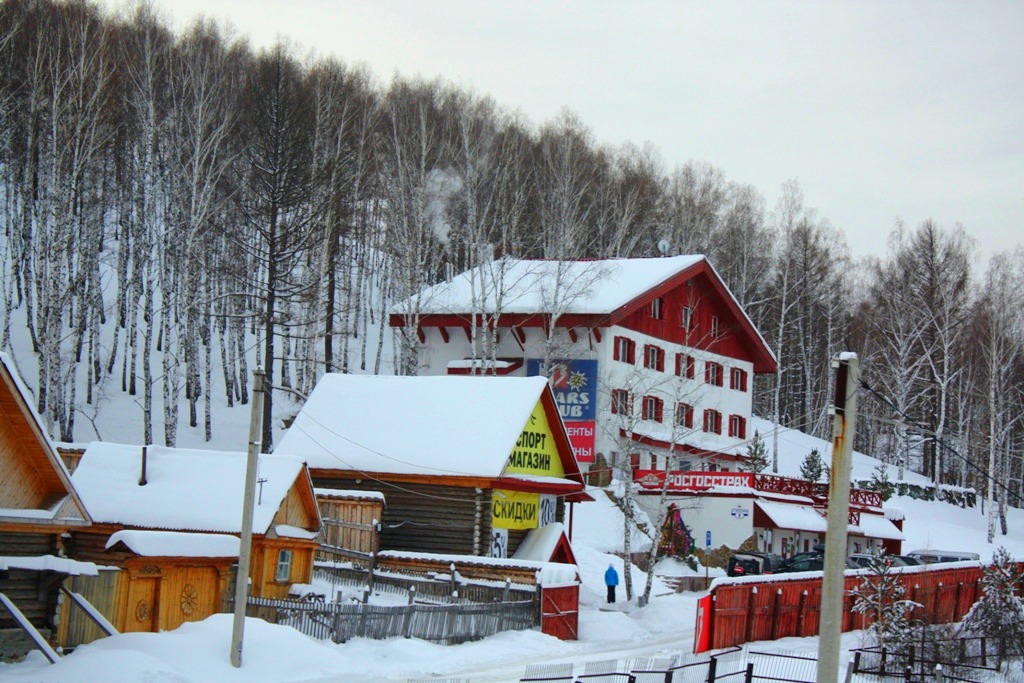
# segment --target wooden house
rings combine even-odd
[[[69,530],[88,528],[90,519],[70,480],[69,475],[42,427],[42,423],[32,405],[32,397],[18,377],[9,358],[0,353],[0,592],[10,600],[32,626],[45,633],[54,626],[60,586],[67,575],[81,573],[96,574],[96,565],[65,558],[63,537]],[[9,610],[0,609],[0,631],[18,627]],[[4,638],[0,654],[22,654],[27,649],[17,645],[7,649],[8,639]]]
[[[382,492],[387,501],[381,520],[380,545],[385,550],[497,557],[511,557],[529,531],[564,518],[569,504],[589,499],[549,384],[540,378],[359,376],[328,373],[320,381],[274,452],[303,457],[318,488]]]
[[[89,445],[71,479],[94,520],[93,527],[72,532],[69,553],[117,569],[102,572],[98,579],[84,578],[74,581],[75,590],[85,596],[121,631],[151,631],[172,629],[184,622],[200,620],[221,609],[238,561],[247,454],[96,443]],[[252,594],[267,597],[287,597],[292,584],[311,582],[313,555],[319,544],[321,521],[308,471],[300,459],[285,457],[260,459],[254,512],[250,578]],[[86,642],[96,635],[91,626],[72,617],[62,629],[62,644],[70,646]]]

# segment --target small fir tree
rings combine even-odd
[[[959,632],[962,637],[979,636],[1002,639],[1008,656],[1024,654],[1024,598],[1018,597],[1017,592],[1024,583],[1024,576],[1005,548],[999,547],[993,555],[992,564],[986,567],[980,581],[982,595],[960,623]]]
[[[906,589],[892,569],[891,561],[883,554],[875,554],[867,567],[868,571],[861,581],[860,585],[851,591],[854,599],[853,612],[863,615],[868,623],[865,632],[865,645],[883,648],[897,656],[908,651],[913,642],[912,625],[908,617],[909,611],[920,605],[913,601],[905,599]]]
[[[800,466],[800,473],[802,478],[812,482],[817,482],[821,479],[825,465],[817,449],[812,449],[812,451],[806,455]]]
[[[756,429],[753,438],[748,447],[747,452],[748,460],[740,463],[739,467],[741,471],[753,472],[754,474],[758,474],[768,467],[770,463],[766,445]]]
[[[866,489],[881,493],[883,500],[887,500],[892,496],[895,491],[895,485],[890,481],[887,465],[880,463],[873,469],[871,477]]]

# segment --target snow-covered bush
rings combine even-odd
[[[891,561],[884,555],[874,555],[867,568],[868,572],[852,592],[854,598],[853,611],[864,616],[868,623],[865,632],[865,646],[882,648],[896,656],[908,652],[914,640],[912,624],[908,614],[919,604],[905,598],[906,588],[892,570]]]

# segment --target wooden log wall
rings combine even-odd
[[[773,640],[791,636],[804,637],[818,635],[821,598],[821,576],[811,578],[779,581],[742,579],[736,582],[717,582],[710,590],[711,604],[705,625],[710,631],[709,649],[718,649],[760,640]],[[984,569],[980,563],[972,567],[943,568],[933,564],[923,571],[911,569],[896,572],[906,589],[906,599],[919,603],[909,616],[914,620],[930,624],[954,623],[962,619],[979,597],[979,581]],[[869,625],[864,616],[853,612],[854,599],[851,592],[861,584],[863,575],[847,575],[845,579],[843,631],[862,629]]]
[[[382,515],[382,528],[380,536],[380,548],[388,550],[475,555],[486,555],[489,548],[491,513],[491,490],[406,482],[391,485],[365,479],[359,482],[352,479],[318,477],[313,481],[316,488],[329,488],[374,491],[382,492],[388,504]]]
[[[38,628],[51,628],[56,614],[59,586],[52,572],[43,572],[15,569],[0,573],[0,591],[9,597],[33,624]],[[0,536],[0,555],[28,557],[46,555],[56,555],[58,541],[56,535],[45,533],[24,533],[2,532]],[[0,608],[0,628],[17,628],[16,623],[5,609]]]

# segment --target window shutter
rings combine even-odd
[[[613,347],[613,360],[620,361],[620,355],[621,337],[615,337]]]

